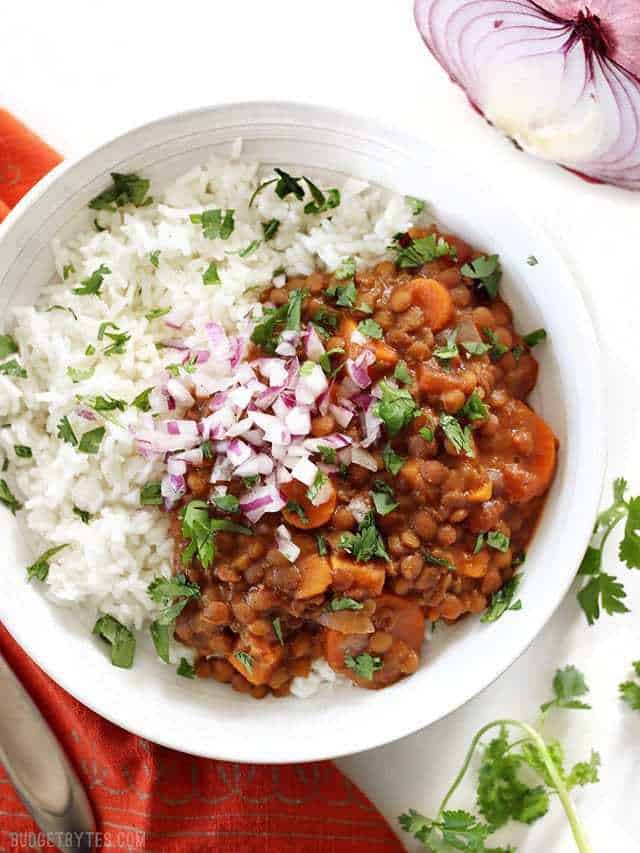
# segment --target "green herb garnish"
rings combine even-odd
[[[78,445],[78,451],[90,454],[97,454],[106,431],[104,427],[98,427],[83,434]]]
[[[463,429],[458,420],[454,417],[445,413],[441,413],[439,417],[439,425],[447,439],[449,440],[457,452],[472,458],[476,455],[473,445],[470,428],[467,426]]]
[[[418,216],[425,210],[426,204],[424,200],[411,196],[405,196],[405,199],[411,208],[414,216]]]
[[[81,282],[81,286],[74,288],[72,292],[77,295],[99,295],[101,290],[102,285],[105,276],[111,273],[111,269],[102,263],[90,276]]]
[[[203,273],[202,277],[204,285],[216,285],[221,283],[221,280],[219,276],[217,265],[215,262],[211,262],[208,267],[206,271]]]
[[[90,522],[92,515],[87,511],[81,509],[75,505],[73,507],[73,514],[80,518],[84,524],[88,524]]]
[[[469,263],[464,264],[461,268],[461,274],[477,281],[484,289],[491,300],[495,300],[497,297],[502,273],[498,255],[490,255],[477,258]]]
[[[16,341],[10,335],[0,335],[0,360],[5,358],[11,354],[16,353],[19,351]]]
[[[383,664],[380,657],[365,653],[356,656],[346,655],[344,659],[345,665],[352,670],[359,676],[364,679],[369,681],[373,680],[374,673],[382,668]]]
[[[150,411],[151,407],[149,399],[150,393],[154,390],[154,386],[151,386],[138,394],[131,403],[130,405],[142,412],[146,412]]]
[[[404,465],[406,461],[406,458],[401,456],[394,451],[390,444],[387,444],[384,448],[382,454],[385,467],[388,472],[394,475],[397,475]]]
[[[481,616],[480,621],[484,623],[491,623],[497,621],[506,611],[516,611],[522,609],[522,604],[520,599],[513,601],[521,580],[521,574],[516,574],[497,591],[493,593],[489,607]]]
[[[152,203],[153,199],[147,195],[150,185],[149,180],[140,177],[133,173],[125,174],[113,172],[111,176],[113,182],[112,186],[95,197],[89,203],[89,208],[96,210],[103,210],[114,211],[119,207],[131,204],[137,207],[142,207]]]
[[[457,250],[442,237],[436,237],[435,233],[425,237],[412,239],[405,245],[396,240],[391,247],[396,253],[396,265],[401,268],[415,268],[438,258],[448,256],[455,258]]]
[[[543,328],[539,328],[523,336],[523,341],[528,345],[526,346],[532,347],[545,340],[546,340],[547,336],[546,330]]]
[[[402,429],[410,424],[419,413],[419,408],[408,390],[395,388],[383,380],[380,384],[382,392],[382,397],[374,406],[374,412],[384,423],[390,437],[397,435]]]
[[[357,328],[362,334],[373,339],[381,339],[383,336],[383,331],[379,324],[372,319],[368,318],[359,322]]]
[[[228,513],[237,513],[239,510],[239,500],[236,496],[229,494],[223,495],[214,495],[211,497],[211,501],[220,511]]]
[[[347,532],[342,535],[337,546],[348,552],[356,561],[365,562],[375,559],[383,559],[390,563],[390,559],[385,547],[384,541],[376,526],[373,514],[370,510],[360,522],[356,533]]]
[[[12,359],[0,365],[0,374],[3,375],[13,376],[17,378],[27,378],[27,371],[14,359]]]
[[[227,240],[233,232],[235,227],[234,214],[236,212],[232,209],[227,209],[223,216],[222,210],[218,209],[204,210],[201,214],[190,214],[190,221],[195,224],[201,224],[204,237],[208,239],[218,239]]]
[[[373,490],[370,492],[375,509],[378,514],[384,516],[388,514],[398,507],[398,503],[395,499],[395,495],[391,486],[382,480],[375,480],[373,484]]]
[[[101,617],[96,621],[92,633],[100,637],[111,646],[111,664],[123,668],[131,668],[134,658],[136,641],[132,632],[112,616],[107,614]]]
[[[63,416],[58,423],[57,428],[57,437],[75,447],[78,445],[78,440],[67,416]]]
[[[181,657],[179,664],[176,671],[179,676],[191,679],[193,679],[196,677],[196,673],[195,669],[191,663],[185,658]]]
[[[471,421],[482,420],[488,419],[490,413],[488,408],[475,390],[474,390],[468,398],[460,411],[460,415]]]
[[[12,493],[8,485],[4,479],[0,479],[0,503],[6,507],[15,515],[17,511],[21,509],[22,505]]]
[[[33,455],[31,447],[23,445],[14,445],[14,449],[15,453],[18,458],[32,458]]]
[[[57,553],[66,548],[71,546],[67,543],[49,549],[39,556],[37,560],[26,569],[28,581],[34,578],[40,581],[44,582],[48,576],[50,565],[50,561]]]
[[[338,612],[347,610],[350,611],[357,611],[363,608],[363,603],[352,598],[344,596],[336,596],[329,603],[329,611]]]
[[[95,371],[95,367],[83,368],[78,368],[71,366],[66,369],[67,374],[74,384],[76,384],[92,377]]]

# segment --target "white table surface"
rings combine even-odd
[[[555,238],[577,276],[598,329],[605,359],[610,441],[608,481],[623,473],[640,492],[639,400],[640,234],[640,194],[588,184],[554,166],[536,161],[519,152],[479,118],[424,49],[413,24],[411,0],[270,0],[151,2],[147,0],[35,0],[0,3],[0,103],[16,113],[66,156],[78,155],[133,126],[171,112],[223,101],[261,99],[296,99],[353,110],[420,133],[432,144],[455,148],[494,182],[495,190],[517,200]],[[499,715],[532,719],[538,704],[547,697],[554,668],[572,662],[587,674],[594,710],[560,717],[558,733],[567,731],[572,758],[585,758],[593,745],[602,755],[601,783],[576,795],[595,851],[629,853],[639,849],[640,717],[617,699],[617,684],[628,676],[630,660],[640,658],[640,574],[618,566],[613,547],[608,556],[609,569],[623,575],[633,615],[603,618],[589,629],[571,594],[526,654],[484,693],[445,720],[400,742],[339,761],[340,766],[364,789],[392,823],[409,806],[433,814],[476,728]],[[558,853],[575,849],[556,805],[552,814],[522,833],[511,827],[504,837],[519,845],[521,853]],[[472,806],[470,789],[463,789],[457,803]]]

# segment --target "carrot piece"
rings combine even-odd
[[[418,277],[412,280],[411,286],[413,299],[423,309],[426,325],[436,332],[443,329],[448,323],[453,311],[453,303],[448,290],[439,282],[434,279]]]
[[[363,651],[367,647],[369,636],[366,634],[344,634],[338,631],[330,629],[325,629],[323,636],[323,641],[325,657],[330,666],[336,671],[345,674],[349,674],[350,670],[345,663],[345,657],[348,655],[356,656]]]
[[[549,426],[523,402],[513,399],[497,412],[501,427],[510,431],[514,434],[521,431],[531,433],[533,449],[528,456],[512,445],[506,449],[497,449],[491,454],[491,442],[488,443],[489,452],[483,451],[483,456],[491,461],[502,471],[506,498],[515,502],[524,502],[541,495],[548,489],[555,471],[557,439]]]
[[[284,650],[281,645],[271,644],[264,640],[248,633],[245,639],[239,641],[234,652],[227,656],[228,662],[252,684],[258,685],[267,683],[282,660],[284,655]],[[248,654],[249,660],[243,656]],[[241,653],[239,657],[237,653]]]
[[[385,625],[379,629],[392,634],[395,640],[400,640],[418,653],[424,640],[425,622],[423,611],[414,601],[390,594],[385,593],[376,599],[375,623],[379,626],[381,619]]]
[[[395,366],[399,359],[397,351],[387,344],[382,341],[376,341],[371,348],[372,348],[376,358],[376,365],[385,368]]]
[[[351,318],[347,316],[343,316],[339,325],[337,334],[345,341],[345,353],[347,357],[354,358],[359,354],[362,348],[361,345],[351,341],[352,336],[357,328],[356,322]]]
[[[331,583],[332,576],[330,563],[328,559],[319,555],[312,554],[297,563],[301,578],[301,583],[295,594],[296,599],[306,599],[323,593]]]
[[[461,390],[465,391],[467,387],[467,380],[465,371],[456,372],[454,369],[448,372],[428,363],[423,363],[418,366],[417,376],[419,388],[427,394],[438,395],[446,391],[453,390]]]
[[[381,593],[385,582],[386,572],[384,565],[371,562],[358,562],[340,553],[333,553],[330,558],[332,577],[341,579],[340,588],[351,577],[351,584],[343,591],[350,596],[354,595],[375,597]]]
[[[287,500],[299,504],[303,511],[304,517],[291,508],[282,510],[283,517],[288,524],[299,529],[313,529],[328,523],[335,509],[337,498],[337,493],[332,483],[332,493],[328,500],[318,506],[313,505],[307,496],[307,487],[295,479],[283,485],[281,489]]]

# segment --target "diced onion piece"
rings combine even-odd
[[[312,485],[318,472],[317,466],[307,458],[303,458],[294,467],[291,472],[293,478],[303,483],[309,487]]]
[[[275,530],[277,548],[291,563],[295,562],[300,553],[300,549],[292,540],[291,533],[285,525],[279,525]]]
[[[366,469],[374,472],[378,470],[376,461],[373,455],[360,447],[353,447],[351,450],[351,463],[356,464]]]

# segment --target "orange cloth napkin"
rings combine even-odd
[[[96,814],[98,832],[97,845],[117,851],[148,851],[152,853],[193,853],[210,850],[231,853],[363,853],[403,850],[385,821],[366,797],[329,762],[275,766],[242,765],[196,758],[155,745],[111,724],[77,702],[39,669],[0,625],[0,650],[53,728],[85,784]],[[7,112],[0,109],[0,222],[26,191],[60,161],[60,156]],[[38,830],[0,767],[0,853],[11,849],[56,848],[38,834]]]

